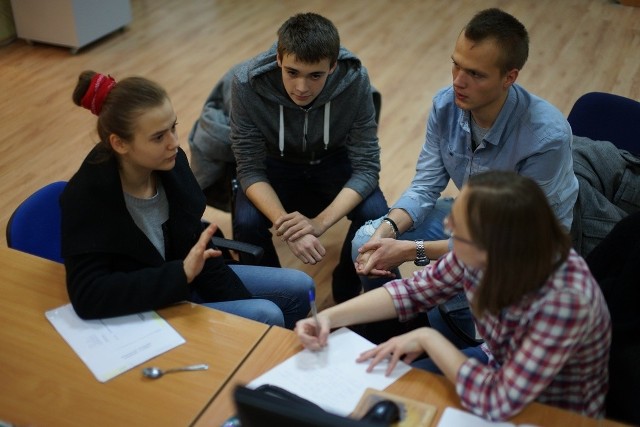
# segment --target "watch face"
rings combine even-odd
[[[430,261],[425,252],[424,241],[420,240],[415,240],[416,248],[416,260],[415,258],[414,264],[418,266],[426,266]]]

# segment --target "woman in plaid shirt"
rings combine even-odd
[[[397,317],[401,320],[407,320],[463,291],[470,302],[478,333],[485,340],[482,346],[460,351],[435,329],[424,327],[393,338],[362,354],[358,361],[369,361],[368,371],[383,360],[390,359],[386,373],[391,373],[399,359],[418,367],[434,365],[455,384],[463,406],[473,413],[492,420],[503,420],[515,415],[533,400],[595,417],[603,415],[608,379],[608,367],[611,327],[607,305],[597,283],[583,260],[571,247],[570,238],[557,221],[543,193],[534,181],[511,172],[493,171],[469,177],[444,224],[453,239],[453,250],[410,278],[394,280],[379,288],[323,311],[318,315],[319,331],[312,319],[299,320],[296,330],[304,346],[310,349],[319,349],[326,345],[330,329],[360,323],[365,323]],[[417,360],[425,352],[430,359]]]

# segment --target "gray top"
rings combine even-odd
[[[137,198],[125,192],[124,193],[126,206],[135,223],[144,233],[156,248],[162,257],[165,258],[165,248],[164,235],[162,225],[169,220],[169,204],[164,189],[160,180],[157,180],[157,190],[156,195],[148,199]]]

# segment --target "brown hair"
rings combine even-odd
[[[566,260],[571,246],[569,235],[559,223],[540,187],[532,180],[512,172],[502,171],[491,171],[471,176],[467,183],[467,216],[470,235],[475,244],[487,252],[487,263],[485,271],[472,305],[477,316],[482,316],[485,310],[495,315],[505,307],[517,303],[525,295],[540,288],[556,268]]]
[[[279,29],[277,33],[278,37],[278,42],[277,49],[278,55],[282,58],[287,54],[292,54],[301,62],[310,64],[318,62],[324,59],[329,59],[331,67],[335,64],[338,58],[340,46],[340,39],[338,31],[334,24],[326,18],[320,15],[313,13],[302,13],[290,17]]]
[[[501,50],[501,56],[502,64],[498,64],[503,74],[513,69],[521,70],[526,62],[528,57],[529,43],[528,33],[524,25],[511,15],[497,8],[490,8],[478,12],[464,28],[464,36],[468,39],[475,42],[480,42],[489,39],[493,39]]]
[[[108,156],[113,154],[109,141],[109,135],[115,134],[125,141],[131,141],[134,136],[137,118],[147,110],[161,105],[168,97],[166,91],[156,83],[142,77],[130,77],[116,83],[116,84],[106,97],[98,116],[97,125],[97,130],[100,140],[98,144]],[[83,71],[79,76],[77,84],[72,95],[73,102],[78,106],[82,106],[82,99],[88,90],[91,80],[97,72],[91,71]]]

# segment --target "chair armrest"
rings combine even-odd
[[[261,259],[264,252],[263,248],[253,244],[238,241],[215,236],[211,239],[214,246],[221,249],[225,249],[232,250],[237,252],[241,252],[248,255],[252,264],[257,265]]]

